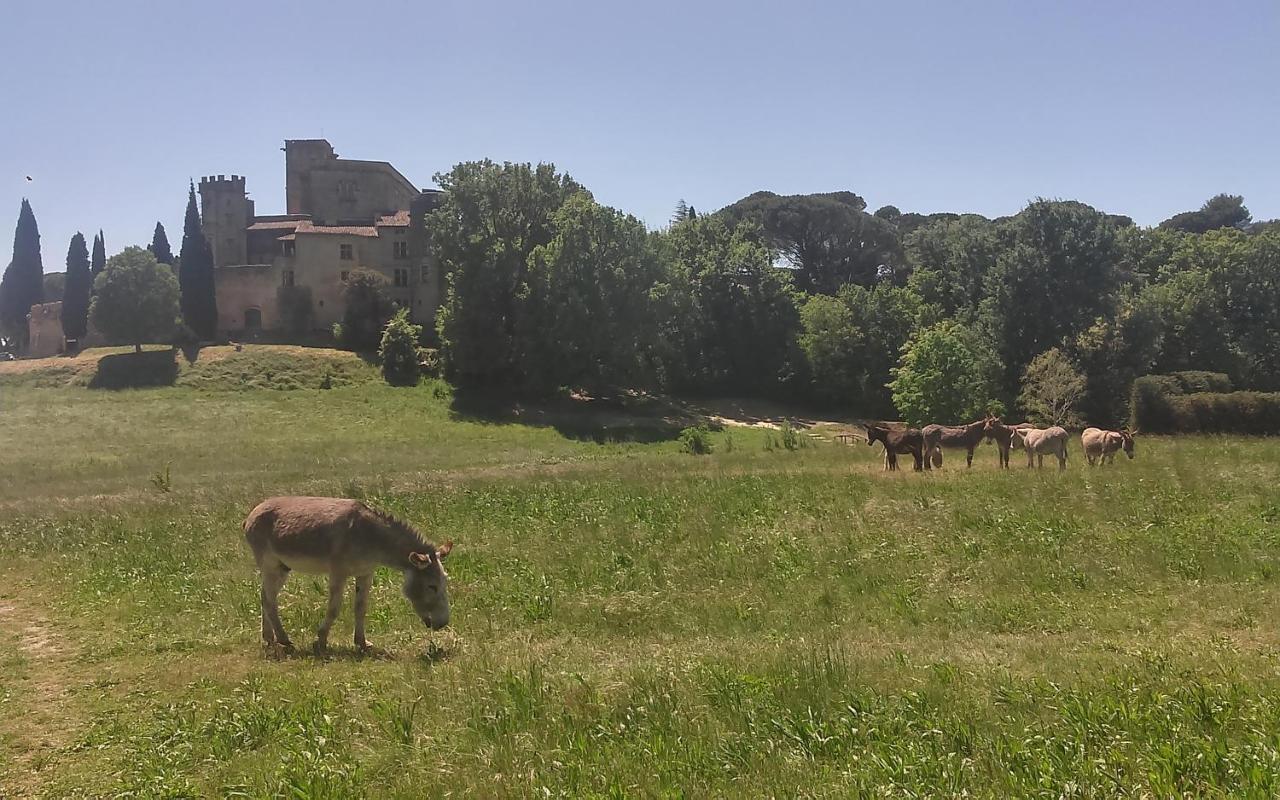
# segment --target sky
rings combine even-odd
[[[62,271],[70,235],[104,230],[109,252],[148,242],[157,219],[179,249],[188,180],[210,174],[244,174],[259,214],[284,213],[283,139],[325,137],[345,157],[389,161],[422,188],[458,161],[550,161],[589,188],[598,200],[661,227],[681,198],[705,213],[762,189],[784,194],[852,190],[872,208],[1010,215],[1036,197],[1075,199],[1150,225],[1223,192],[1242,194],[1255,219],[1280,218],[1280,2],[1265,0],[922,2],[762,2],[383,0],[379,3],[242,1],[188,2],[1,0],[0,25],[0,231],[5,237],[24,197],[30,198],[40,226],[45,271]]]

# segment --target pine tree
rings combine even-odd
[[[66,264],[66,280],[61,317],[64,334],[67,339],[81,340],[86,336],[88,315],[93,278],[91,272],[89,252],[83,234],[78,231],[70,240]]]
[[[156,258],[157,262],[171,266],[173,265],[174,259],[166,232],[161,222],[157,222],[155,227],[152,244],[147,247]]]
[[[680,199],[677,204],[670,223],[674,225],[681,223],[689,219],[689,207],[684,199]]]
[[[105,269],[106,264],[105,241],[103,233],[100,229],[94,240],[91,262],[91,274],[94,279]]]
[[[27,336],[27,317],[32,306],[43,302],[43,267],[41,257],[38,226],[29,202],[23,198],[15,233],[13,258],[0,281],[0,323],[14,340],[25,343]]]
[[[211,249],[203,233],[193,183],[189,189],[189,197],[186,211],[178,277],[181,293],[181,311],[185,323],[200,339],[209,340],[216,336],[217,315],[212,254]]]

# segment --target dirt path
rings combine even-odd
[[[37,797],[58,751],[72,741],[76,728],[76,719],[67,695],[76,682],[66,665],[75,655],[75,647],[57,633],[54,625],[35,608],[26,603],[10,598],[0,597],[0,646],[6,650],[15,645],[25,668],[22,677],[9,683],[14,691],[8,702],[9,708],[0,708],[0,746],[6,759],[0,774],[0,798]]]

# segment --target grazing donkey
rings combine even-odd
[[[942,467],[943,461],[942,448],[966,449],[966,465],[971,468],[975,449],[987,435],[987,419],[960,426],[946,426],[934,424],[923,427],[922,432],[926,460],[931,458],[933,467]]]
[[[1047,429],[1019,428],[1013,429],[1013,439],[1026,448],[1028,455],[1028,467],[1042,467],[1044,455],[1049,452],[1057,457],[1060,470],[1066,470],[1068,434],[1064,428],[1053,426]]]
[[[930,469],[929,464],[924,458],[923,436],[918,428],[891,429],[874,425],[864,424],[867,434],[867,443],[869,447],[879,440],[884,446],[886,455],[886,471],[897,471],[897,454],[911,454],[914,459],[914,470]]]
[[[1034,427],[1031,423],[1018,423],[1010,425],[1003,423],[999,417],[991,416],[985,420],[985,429],[987,437],[996,443],[999,461],[1001,468],[1009,468],[1010,452],[1013,447],[1022,447],[1022,442],[1014,437],[1014,431],[1021,429],[1030,429]]]
[[[291,650],[292,644],[280,621],[278,595],[290,571],[329,575],[329,595],[327,612],[317,631],[316,653],[326,651],[329,631],[340,611],[345,581],[355,577],[355,646],[362,651],[371,647],[365,636],[365,619],[374,570],[383,565],[404,572],[404,593],[426,626],[436,630],[448,624],[450,615],[446,575],[441,562],[453,548],[451,541],[438,548],[428,542],[410,525],[352,499],[289,496],[266,499],[250,512],[244,523],[245,539],[252,550],[261,575],[262,636],[265,643]]]
[[[1112,462],[1116,452],[1123,449],[1129,459],[1133,459],[1135,455],[1135,445],[1134,441],[1137,431],[1130,432],[1126,428],[1119,431],[1103,430],[1095,427],[1091,427],[1084,430],[1081,436],[1082,444],[1087,462],[1092,467],[1095,463],[1108,464]]]

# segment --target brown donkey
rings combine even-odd
[[[402,571],[404,578],[403,592],[420,618],[432,630],[447,626],[450,617],[446,575],[441,562],[452,550],[452,541],[440,547],[430,544],[410,525],[352,499],[289,496],[267,499],[253,509],[244,522],[244,534],[261,574],[262,639],[268,646],[293,647],[280,619],[278,596],[290,571],[329,575],[329,595],[327,612],[317,631],[316,653],[325,652],[330,629],[341,609],[345,581],[355,578],[354,639],[357,648],[364,651],[371,646],[365,637],[365,619],[374,570],[381,565]]]
[[[884,445],[886,456],[886,470],[897,471],[897,454],[911,454],[914,459],[914,471],[929,469],[929,464],[924,458],[924,445],[921,430],[912,428],[892,429],[879,426],[864,424],[867,434],[868,447],[879,441]]]
[[[1031,429],[1035,426],[1027,422],[1011,424],[1004,424],[999,417],[992,416],[985,420],[985,435],[996,444],[1000,468],[1009,468],[1010,452],[1014,447],[1022,447],[1022,441],[1013,435],[1016,430]]]
[[[961,426],[946,426],[935,424],[925,426],[922,430],[925,458],[932,460],[932,467],[943,467],[943,448],[966,449],[966,466],[971,467],[976,447],[987,437],[987,418]]]

